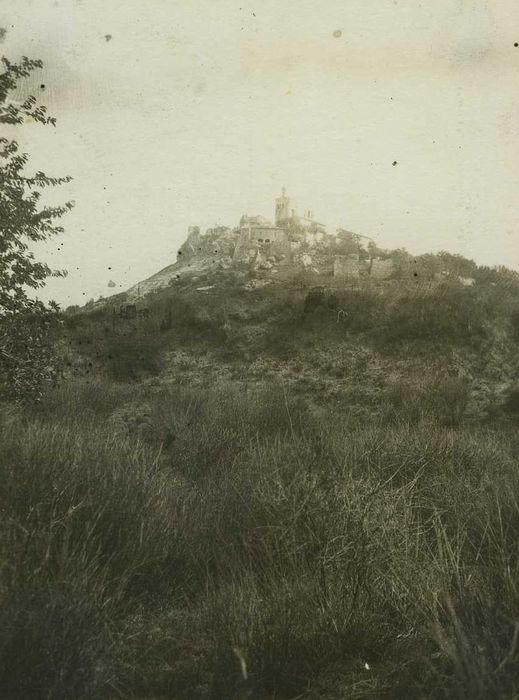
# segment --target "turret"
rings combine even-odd
[[[282,195],[276,199],[275,205],[275,220],[276,226],[280,224],[280,222],[285,221],[290,217],[290,198],[286,196],[286,190],[284,186],[282,189]]]

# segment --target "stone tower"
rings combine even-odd
[[[290,198],[286,196],[286,190],[284,186],[282,189],[282,195],[276,199],[275,216],[275,221],[276,227],[281,222],[290,218]]]

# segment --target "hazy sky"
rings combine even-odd
[[[243,212],[273,216],[273,201],[284,184],[303,209],[308,207],[332,230],[340,226],[374,237],[382,247],[406,247],[413,253],[448,249],[487,264],[505,264],[519,269],[518,221],[519,121],[519,6],[514,0],[256,0],[0,0],[0,25],[8,29],[0,48],[11,61],[24,55],[45,60],[45,67],[31,85],[58,120],[56,129],[30,124],[16,129],[16,138],[32,157],[32,166],[56,175],[71,174],[75,181],[60,190],[58,199],[75,199],[77,208],[65,219],[66,235],[41,251],[53,266],[69,268],[69,278],[51,281],[44,295],[67,305],[123,289],[174,261],[189,225],[236,224]],[[118,284],[115,290],[106,286],[110,278]]]

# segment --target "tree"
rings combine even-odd
[[[420,274],[427,279],[434,279],[435,275],[441,272],[441,262],[438,256],[432,253],[426,253],[417,257],[415,260],[420,270]]]
[[[30,175],[26,172],[28,155],[20,151],[16,141],[0,136],[0,395],[23,400],[37,399],[42,395],[43,387],[57,372],[52,340],[52,329],[56,326],[58,307],[52,302],[47,305],[31,297],[31,291],[43,287],[46,279],[52,276],[65,276],[65,271],[51,270],[47,264],[36,260],[30,248],[31,244],[45,240],[63,232],[63,228],[54,223],[73,207],[71,201],[59,207],[44,206],[41,202],[42,189],[52,187],[71,181],[70,177],[52,178],[40,171]],[[24,57],[18,64],[2,59],[4,72],[0,74],[0,124],[19,125],[31,119],[43,125],[55,126],[55,119],[49,116],[45,107],[39,104],[34,96],[30,95],[22,101],[17,101],[12,97],[20,87],[20,82],[35,70],[43,67],[42,62]]]
[[[389,252],[389,256],[393,263],[395,267],[395,277],[401,277],[407,274],[411,263],[413,259],[412,257],[405,248],[398,248],[400,249],[395,249]]]
[[[361,246],[359,235],[344,229],[338,229],[336,236],[336,248],[338,253],[345,254],[359,254]]]
[[[378,247],[374,241],[370,241],[367,246],[367,251],[370,258],[384,257],[388,254],[386,250]]]
[[[472,260],[466,258],[459,254],[453,254],[442,250],[437,255],[446,274],[452,277],[465,277],[467,278],[472,277],[477,268],[476,263]]]

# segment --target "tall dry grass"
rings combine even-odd
[[[69,383],[48,398],[45,406],[23,412],[3,407],[0,431],[0,696],[8,699],[137,697],[232,698],[249,690],[272,697],[515,698],[519,687],[518,638],[519,600],[518,591],[519,479],[514,438],[503,429],[477,428],[441,420],[436,410],[416,417],[402,411],[389,422],[382,416],[367,423],[349,414],[318,413],[276,385],[248,392],[227,387],[164,390],[104,383]],[[246,683],[240,664],[247,664]]]

